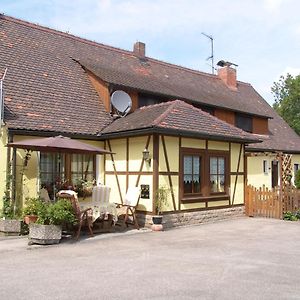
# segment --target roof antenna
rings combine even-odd
[[[214,49],[213,40],[214,40],[212,36],[207,34],[203,32],[201,34],[203,35],[209,39],[210,39],[211,45],[211,55],[205,60],[211,60],[212,75],[213,73],[214,75],[214,69],[215,71],[214,64]]]

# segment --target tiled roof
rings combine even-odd
[[[115,133],[128,135],[135,131],[149,129],[160,132],[167,132],[191,136],[198,136],[231,141],[239,141],[250,142],[259,141],[259,138],[251,134],[245,132],[197,108],[183,101],[177,100],[143,107],[124,117],[116,120],[101,132],[105,136]]]
[[[4,83],[5,95],[5,121],[9,128],[89,135],[95,135],[112,122],[112,118],[105,111],[104,107],[81,65],[90,70],[108,83],[135,88],[140,90],[163,95],[172,98],[177,98],[254,114],[274,117],[269,121],[270,135],[263,143],[256,145],[255,150],[270,150],[299,151],[300,147],[299,138],[252,87],[246,83],[239,82],[237,91],[229,90],[217,76],[196,71],[163,62],[150,58],[142,60],[134,56],[132,52],[104,45],[6,16],[0,15],[0,74],[7,66],[8,70]]]
[[[72,134],[95,135],[106,125],[111,122],[111,118],[105,109],[82,67],[70,57],[77,52],[89,54],[87,50],[93,51],[93,47],[56,33],[50,30],[42,30],[37,26],[0,15],[0,73],[8,68],[7,74],[4,81],[5,101],[5,121],[9,128],[44,131],[52,131]]]
[[[260,139],[264,142],[257,144],[252,144],[247,147],[248,150],[259,151],[280,151],[294,153],[300,153],[300,137],[296,133],[269,105],[266,101],[262,99],[261,103],[267,108],[272,119],[269,119],[269,136],[260,136]]]

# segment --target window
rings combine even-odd
[[[152,105],[164,102],[171,100],[170,98],[167,98],[155,95],[147,94],[139,94],[138,97],[138,107],[140,107]]]
[[[46,187],[48,191],[53,193],[53,186],[57,184],[58,182],[62,182],[65,181],[65,156],[61,154],[51,153],[41,153],[40,156],[40,175],[41,185],[42,187]]]
[[[182,168],[184,169],[183,174],[183,186],[184,194],[196,194],[201,192],[201,177],[200,173],[201,169],[201,157],[197,155],[184,155],[183,160],[184,167]]]
[[[210,192],[213,193],[224,193],[225,191],[225,158],[223,157],[216,157],[212,156],[211,158],[210,156]]]
[[[228,190],[229,175],[228,162],[228,153],[224,151],[209,151],[187,148],[181,148],[180,182],[181,192],[181,197],[183,201],[191,202],[206,202],[208,198],[212,200],[229,200]]]
[[[253,130],[253,120],[251,116],[244,115],[242,114],[238,114],[238,112],[235,116],[235,123],[236,127],[237,127],[247,132],[250,132],[250,134]]]
[[[72,154],[71,159],[71,182],[74,184],[81,180],[88,181],[92,181],[94,178],[93,157],[93,156],[89,155],[77,154]]]
[[[264,174],[268,174],[268,165],[267,160],[263,160],[263,170]]]
[[[296,163],[294,165],[294,177],[299,169],[299,165],[300,164]]]
[[[95,177],[95,155],[73,154],[41,153],[40,156],[40,174],[41,186],[47,188],[50,198],[54,198],[53,197],[56,191],[63,188],[66,188],[70,185],[75,185],[81,181],[92,181]]]

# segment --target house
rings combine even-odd
[[[153,59],[146,56],[144,43],[135,42],[133,51],[127,51],[87,40],[65,33],[6,16],[0,14],[0,73],[7,72],[3,85],[4,93],[4,123],[1,129],[1,147],[0,182],[4,183],[10,166],[14,181],[12,194],[22,205],[25,197],[36,195],[43,184],[53,195],[58,185],[74,183],[79,180],[96,180],[112,187],[112,202],[122,201],[128,187],[134,185],[142,187],[139,209],[146,217],[155,212],[154,198],[157,188],[162,185],[167,186],[171,192],[164,212],[174,216],[180,222],[206,212],[235,214],[242,212],[246,181],[256,185],[271,181],[271,172],[264,172],[263,167],[269,168],[278,151],[292,153],[295,165],[300,163],[300,139],[249,84],[237,81],[236,70],[226,63],[219,70],[216,76]],[[81,140],[116,153],[102,157],[74,154],[32,153],[28,165],[24,165],[25,152],[4,146],[9,142],[14,142],[31,137],[51,136],[60,134]],[[112,93],[119,90],[127,92],[133,102],[130,111],[125,117],[116,117],[111,101]],[[4,194],[4,184],[0,184],[0,195]],[[143,158],[143,152],[149,154],[149,158]]]

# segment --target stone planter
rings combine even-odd
[[[0,219],[0,232],[2,232],[6,234],[13,234],[17,235],[20,234],[21,230],[21,222],[20,220],[6,219]]]
[[[60,242],[62,235],[62,227],[58,225],[45,225],[33,223],[32,223],[30,224],[29,225],[29,237],[30,243],[37,244],[46,245],[57,244]]]

